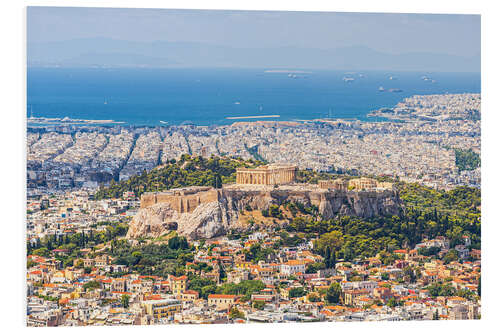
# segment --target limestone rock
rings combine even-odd
[[[357,216],[364,218],[368,218],[380,215],[399,215],[401,203],[397,192],[388,190],[379,192],[361,191],[327,191],[304,187],[279,188],[267,187],[258,188],[252,187],[229,187],[221,189],[187,189],[185,197],[177,192],[173,201],[172,196],[162,195],[154,195],[153,201],[150,194],[142,198],[141,207],[131,223],[127,234],[127,238],[150,237],[157,237],[167,233],[177,226],[177,233],[191,239],[212,238],[226,234],[231,229],[241,230],[249,227],[238,223],[239,212],[247,209],[258,210],[266,209],[273,204],[279,205],[288,202],[299,202],[307,206],[316,205],[324,219],[332,218],[339,214]]]
[[[129,229],[127,233],[127,238],[137,238],[142,236],[153,237],[158,237],[169,231],[169,222],[176,222],[179,218],[179,214],[166,203],[158,203],[146,208],[141,208],[135,216],[129,226]]]

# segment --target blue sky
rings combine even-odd
[[[322,50],[333,50],[351,47],[363,47],[386,54],[420,53],[446,55],[468,58],[474,57],[474,68],[479,68],[480,40],[480,15],[474,15],[346,13],[324,12],[223,11],[201,10],[137,9],[100,8],[27,7],[27,34],[28,48],[32,45],[50,42],[66,41],[85,38],[109,38],[119,40],[145,43],[158,41],[199,43],[234,48],[265,49],[294,48]],[[45,60],[51,51],[47,49],[43,56]],[[29,56],[40,54],[38,49]],[[95,48],[100,49],[103,44],[96,44]]]
[[[359,13],[283,12],[218,11],[143,9],[83,8],[28,7],[28,42],[60,41],[81,38],[104,37],[135,41],[179,41],[200,42],[239,47],[256,46],[254,47],[288,46],[328,49],[340,47],[364,45],[375,50],[389,53],[424,52],[444,53],[462,56],[471,56],[480,53],[480,16],[476,15],[381,14]]]

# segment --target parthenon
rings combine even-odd
[[[277,164],[270,164],[268,165],[260,166],[254,169],[237,168],[236,172],[236,183],[240,184],[271,185],[275,185],[291,183],[295,181],[297,167],[293,165]]]

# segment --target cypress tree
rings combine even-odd
[[[335,268],[336,263],[336,259],[335,250],[333,249],[331,250],[329,266],[328,268]]]
[[[214,181],[214,187],[217,188],[222,188],[222,180],[220,175],[218,174],[216,174]]]
[[[325,250],[325,260],[324,258],[326,268],[330,268],[330,257],[331,251],[329,246],[327,246]]]
[[[435,312],[433,315],[433,320],[439,320],[438,312],[437,308]]]

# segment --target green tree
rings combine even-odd
[[[95,280],[90,280],[92,281],[89,281],[84,284],[83,283],[83,287],[85,291],[89,291],[100,288],[101,286],[100,282],[99,282]]]
[[[417,278],[415,272],[412,267],[408,266],[406,267],[404,267],[403,270],[404,279],[411,283],[415,283]]]
[[[446,264],[448,264],[453,261],[457,261],[459,257],[458,254],[458,252],[454,249],[450,249],[443,258],[443,262]]]
[[[319,239],[314,242],[314,249],[319,253],[326,253],[326,248],[328,247],[333,250],[338,250],[342,246],[344,239],[342,232],[337,230],[335,230],[321,235]]]
[[[329,262],[328,263],[327,268],[335,268],[336,264],[336,255],[334,250],[333,249],[329,250],[331,251],[329,258]]]
[[[392,308],[397,307],[395,306],[400,306],[401,304],[402,303],[398,301],[393,297],[388,300],[387,305],[388,306]]]
[[[174,250],[181,249],[187,249],[189,246],[187,241],[185,237],[175,236],[171,238],[170,238],[168,242],[168,244],[169,248]]]
[[[49,257],[50,256],[50,252],[46,247],[42,247],[42,248],[37,249],[33,251],[33,255],[45,257]]]
[[[125,294],[123,294],[121,298],[121,304],[123,308],[128,308],[129,306],[129,299],[130,299],[129,295]]]
[[[264,309],[265,303],[264,301],[258,300],[259,301],[255,301],[252,303],[252,307],[256,309],[260,310]]]
[[[335,282],[331,284],[327,290],[326,295],[326,301],[331,304],[335,304],[339,303],[340,297],[342,290],[340,284],[336,282]]]
[[[75,264],[74,267],[77,268],[83,268],[84,264],[82,259],[78,259]]]
[[[309,274],[317,273],[318,271],[319,270],[324,269],[326,266],[324,262],[314,262],[309,264],[308,264],[306,268],[306,273]]]
[[[237,307],[233,306],[230,311],[229,317],[232,319],[245,319],[244,313],[240,311],[239,311]]]
[[[290,289],[289,293],[289,297],[291,298],[295,298],[304,296],[308,293],[301,287],[296,287],[298,288],[294,288]]]
[[[282,212],[279,206],[275,205],[270,205],[268,212],[269,212],[269,216],[276,218],[282,218]]]
[[[222,188],[222,180],[220,175],[218,173],[215,177],[214,183],[214,187],[217,188]]]
[[[444,283],[439,282],[437,283],[431,284],[431,285],[427,287],[427,289],[432,297],[443,296],[452,296],[456,295],[457,291],[456,290],[452,285],[448,283],[444,284]]]
[[[326,268],[330,268],[330,263],[331,249],[329,245],[327,245],[325,249],[324,258],[324,260]]]
[[[481,162],[480,159],[480,155],[476,153],[470,149],[466,150],[462,149],[454,149],[455,153],[455,163],[459,171],[469,170],[473,170],[479,167]]]
[[[28,260],[27,263],[27,267],[28,269],[33,267],[37,265],[37,263],[32,260]]]
[[[319,294],[315,293],[312,293],[308,294],[307,298],[309,302],[317,302],[321,301],[321,296],[320,298]]]

